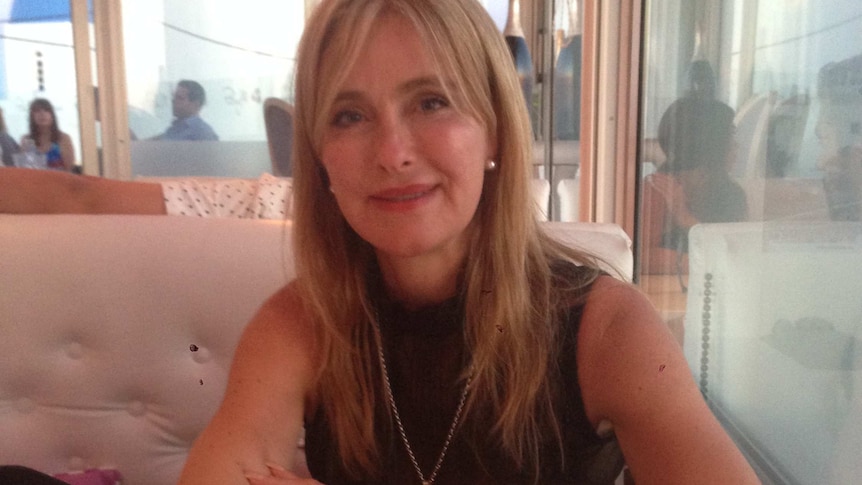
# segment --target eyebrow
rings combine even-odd
[[[406,93],[427,87],[441,87],[441,83],[438,77],[434,76],[422,76],[408,81],[399,86],[397,90],[400,93]],[[350,90],[339,92],[335,99],[336,102],[341,101],[347,101],[361,99],[363,96],[362,92],[358,90]]]

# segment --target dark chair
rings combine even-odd
[[[263,105],[264,119],[273,175],[283,177],[288,177],[292,176],[293,122],[293,106],[288,102],[278,98],[270,97],[265,100]]]

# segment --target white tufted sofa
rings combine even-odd
[[[293,277],[289,222],[156,216],[0,215],[0,408],[0,464],[19,464],[54,474],[96,469],[116,469],[125,477],[124,485],[159,485],[175,483],[191,445],[216,410],[222,396],[233,351],[243,327],[266,297]],[[565,241],[601,253],[629,279],[632,271],[630,239],[615,225],[552,223],[545,226]]]

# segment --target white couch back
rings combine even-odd
[[[211,417],[222,397],[234,347],[242,328],[265,298],[293,276],[292,259],[282,252],[282,238],[290,234],[281,222],[224,219],[214,220],[157,216],[2,216],[0,226],[0,394],[0,463],[28,465],[52,474],[94,467],[119,469],[129,485],[174,483],[192,442]]]
[[[51,474],[95,468],[117,469],[125,476],[125,485],[174,484],[192,443],[214,413],[224,392],[229,366],[239,334],[262,302],[294,276],[290,242],[290,223],[274,221],[147,216],[6,216],[0,216],[0,459],[0,464],[22,464]],[[572,244],[597,252],[622,271],[624,278],[631,278],[631,249],[629,239],[616,225],[548,224],[550,231]]]

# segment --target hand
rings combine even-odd
[[[265,466],[269,469],[270,475],[263,475],[258,473],[250,472],[246,473],[245,475],[250,485],[306,485],[322,485],[321,483],[310,478],[304,478],[292,472],[286,470],[278,465],[269,463]]]

